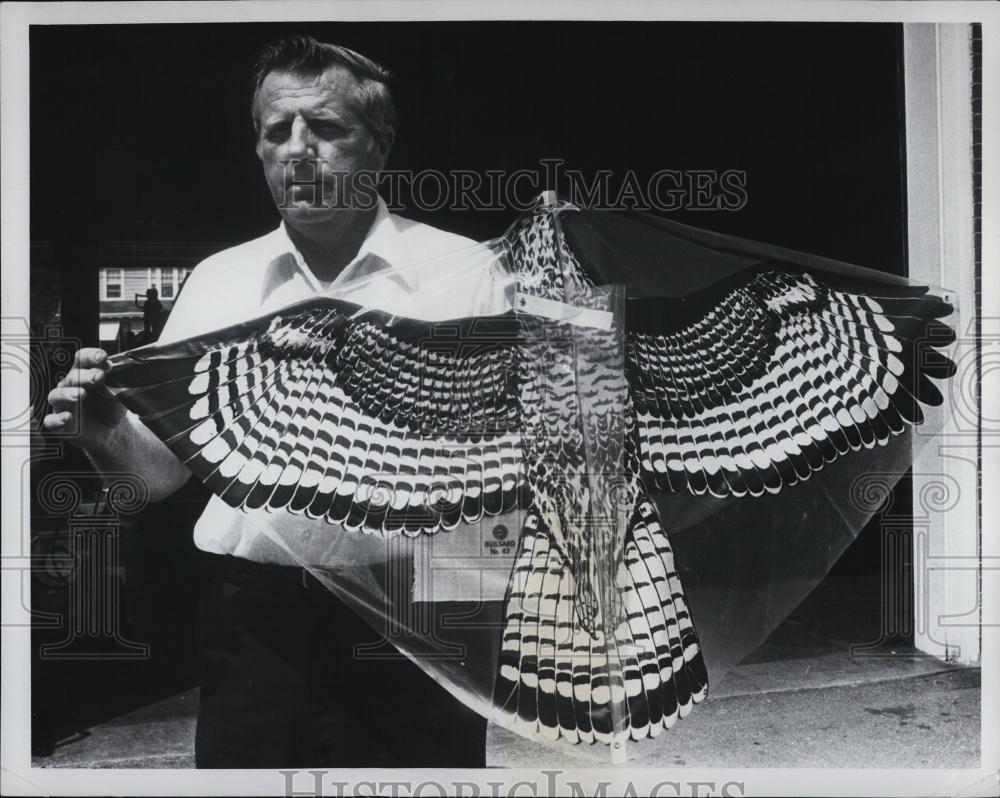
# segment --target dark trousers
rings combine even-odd
[[[209,588],[200,608],[199,625],[202,677],[196,739],[196,763],[198,768],[484,767],[486,721],[449,694],[415,664],[405,659],[355,658],[354,645],[377,642],[381,635],[302,569],[258,564],[232,557],[221,557],[221,572]]]

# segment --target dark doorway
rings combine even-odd
[[[540,172],[542,160],[554,158],[590,177],[607,169],[619,180],[630,171],[643,183],[660,169],[745,173],[747,203],[737,210],[682,210],[671,217],[686,223],[823,255],[896,274],[906,274],[905,190],[899,26],[888,24],[637,23],[452,23],[412,23],[39,26],[31,31],[31,238],[39,257],[32,285],[33,310],[61,320],[64,335],[93,346],[98,340],[98,282],[104,242],[165,242],[197,248],[214,241],[219,247],[264,234],[278,223],[254,154],[249,115],[248,69],[260,45],[296,31],[350,46],[394,69],[401,122],[390,169]],[[896,564],[886,565],[883,526],[873,522],[834,567],[830,589],[866,596],[866,606],[851,605],[860,617],[882,619],[882,577],[890,567],[905,577],[909,554],[901,543]],[[416,209],[402,196],[411,217],[480,239],[499,235],[517,210]],[[66,448],[65,455],[38,462],[35,485],[55,471],[86,473],[86,462]],[[145,675],[123,671],[115,687],[137,705],[152,698]],[[69,661],[45,666],[53,684],[64,684],[69,669],[86,685],[88,665]],[[195,568],[187,531],[174,529],[173,566]],[[908,488],[900,486],[893,506],[909,508]],[[895,620],[903,640],[909,627],[903,618]],[[195,677],[180,653],[181,673]],[[865,631],[855,643],[874,642]]]

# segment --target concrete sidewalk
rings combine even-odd
[[[881,589],[878,579],[844,585],[827,579],[766,641],[724,678],[713,678],[709,699],[673,729],[652,740],[627,746],[628,762],[637,767],[737,767],[963,768],[979,765],[980,713],[979,669],[952,666],[908,648],[863,646],[864,656],[851,656],[854,642],[879,640],[878,617],[871,596]],[[198,689],[192,689],[59,740],[52,756],[34,758],[35,767],[192,768]],[[602,746],[543,746],[493,726],[488,735],[487,764],[497,767],[588,767],[608,764],[607,750]]]
[[[980,726],[979,668],[929,669],[927,674],[848,684],[822,685],[821,667],[814,667],[802,682],[813,686],[713,696],[670,730],[655,739],[626,745],[627,762],[634,767],[689,767],[958,768],[978,766]],[[549,748],[530,743],[503,729],[491,729],[488,741],[488,765],[501,767],[560,768],[596,766],[607,754],[596,746]],[[786,663],[771,663],[767,671],[739,674],[743,685],[786,680],[780,672]]]
[[[54,754],[46,757],[32,757],[32,767],[103,768],[194,768],[194,739],[199,690],[194,688],[182,693],[89,729],[57,742]]]
[[[693,714],[655,740],[628,746],[628,761],[638,767],[803,767],[957,768],[978,766],[980,725],[979,668],[955,668],[926,658],[896,658],[875,662],[830,655],[808,659],[743,665]],[[54,755],[33,760],[35,767],[121,768],[192,768],[197,692],[195,688],[59,742]],[[591,757],[602,752],[597,746],[553,749],[539,746],[493,726],[488,737],[487,764],[500,767],[577,767],[597,764]]]

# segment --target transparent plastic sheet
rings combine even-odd
[[[431,262],[379,269],[330,291],[318,309],[311,300],[196,340],[138,349],[113,359],[112,389],[213,488],[216,517],[239,513],[250,559],[301,564],[373,627],[372,640],[358,642],[356,657],[407,656],[471,708],[511,729],[528,744],[596,763],[641,759],[645,747],[669,745],[669,738],[625,744],[669,728],[705,694],[692,675],[681,707],[636,706],[636,675],[659,650],[632,626],[622,601],[648,603],[648,589],[630,578],[636,565],[669,563],[662,579],[679,597],[671,630],[692,616],[709,676],[714,683],[767,636],[828,571],[935,429],[933,422],[877,445],[858,444],[797,482],[757,497],[714,494],[692,480],[656,490],[637,464],[646,454],[632,449],[637,398],[636,335],[652,335],[660,318],[699,318],[764,262],[864,284],[906,287],[906,280],[648,219],[585,213],[541,201],[503,237]],[[673,550],[650,560],[633,524],[645,484]],[[695,645],[683,628],[665,658],[678,680]],[[344,523],[330,523],[299,498],[305,487],[334,494],[327,516],[342,515]],[[565,721],[565,691],[586,694],[592,716]],[[669,269],[685,284],[673,304],[650,305],[647,299],[671,295]],[[410,288],[405,295],[382,294],[379,287],[397,277]],[[258,456],[231,460],[240,445],[255,437]],[[290,330],[280,325],[306,311],[308,319]],[[461,361],[461,373],[453,380],[440,370]],[[243,479],[254,486],[235,493],[228,487]],[[661,721],[641,716],[655,709]]]
[[[734,666],[761,644],[822,580],[869,521],[887,505],[893,489],[925,446],[931,445],[945,423],[944,415],[935,408],[920,402],[922,421],[874,447],[864,442],[797,483],[759,497],[693,496],[687,491],[657,493],[654,498],[664,527],[669,530],[678,569],[697,626],[712,686],[719,686]],[[561,223],[569,247],[596,281],[623,281],[630,299],[649,297],[681,298],[682,303],[763,264],[806,270],[828,283],[876,297],[915,287],[951,305],[951,312],[940,319],[949,329],[926,329],[908,359],[898,352],[907,368],[922,369],[926,364],[931,348],[947,356],[953,351],[951,330],[962,329],[954,293],[940,286],[925,286],[902,277],[803,252],[700,229],[641,212],[612,214],[586,211],[566,215]],[[946,382],[934,378],[930,383],[944,394]]]
[[[619,582],[619,572],[623,565],[627,526],[638,492],[624,472],[627,389],[624,370],[624,287],[580,284],[566,264],[556,261],[566,271],[563,284],[541,284],[522,272],[515,299],[520,325],[525,371],[538,376],[524,400],[526,420],[524,446],[526,467],[530,473],[542,466],[559,475],[534,497],[542,527],[552,533],[545,545],[563,552],[561,573],[553,567],[551,554],[545,561],[546,572],[542,580],[519,559],[506,609],[508,618],[518,616],[519,623],[504,623],[500,668],[520,668],[521,674],[497,681],[507,691],[495,696],[494,720],[529,739],[605,742],[608,746],[576,751],[597,759],[624,763],[630,724],[626,704],[626,671],[635,653]],[[570,695],[584,696],[589,691],[590,723],[579,723],[567,701]],[[550,686],[533,692],[523,675],[537,662],[538,687]],[[509,640],[519,634],[520,648],[513,648]],[[547,712],[552,722],[535,725]]]

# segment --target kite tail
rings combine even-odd
[[[654,737],[686,715],[707,696],[707,672],[682,587],[675,568],[672,550],[652,504],[641,498],[630,522],[622,560],[617,566],[616,585],[624,612],[624,620],[606,634],[590,634],[580,623],[574,608],[576,592],[570,567],[535,512],[526,519],[506,598],[503,633],[493,700],[497,722],[522,734],[543,739],[610,744],[619,740]]]

